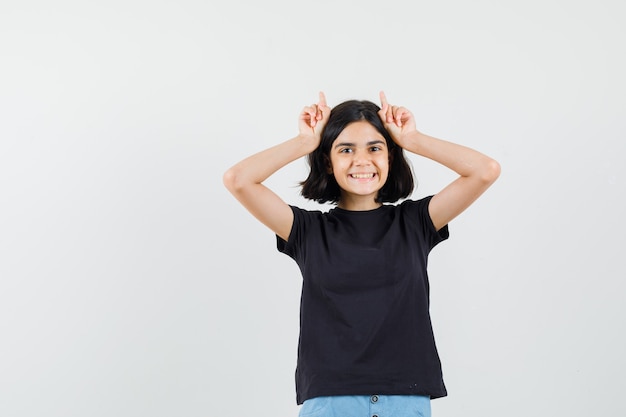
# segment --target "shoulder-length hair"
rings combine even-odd
[[[302,187],[301,196],[322,203],[330,202],[335,203],[339,202],[341,191],[332,173],[329,172],[330,162],[330,153],[333,142],[348,125],[357,121],[367,121],[385,138],[389,153],[389,174],[386,182],[377,195],[376,201],[381,203],[388,202],[392,203],[409,196],[415,187],[412,172],[401,147],[396,144],[389,133],[385,128],[378,114],[380,107],[369,101],[349,100],[338,105],[332,109],[326,125],[322,132],[320,146],[308,155],[307,161],[310,167],[310,172],[306,180],[299,183]]]

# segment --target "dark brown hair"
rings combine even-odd
[[[309,154],[307,160],[310,167],[310,172],[306,180],[299,183],[302,187],[301,196],[322,203],[330,202],[335,204],[340,200],[341,190],[332,173],[327,172],[330,162],[330,151],[333,143],[342,131],[351,123],[364,120],[368,122],[385,138],[389,152],[390,166],[387,181],[378,193],[376,202],[395,202],[410,195],[414,187],[414,182],[412,172],[401,147],[396,144],[389,133],[385,128],[378,114],[380,107],[369,101],[349,100],[338,105],[332,109],[326,125],[322,133],[320,145],[313,152]]]

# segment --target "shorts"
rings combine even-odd
[[[299,417],[431,417],[430,397],[426,396],[412,395],[355,395],[353,396],[332,396],[316,397],[305,401],[302,406],[299,413]]]

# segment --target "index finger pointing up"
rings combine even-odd
[[[385,94],[383,91],[380,91],[379,95],[381,103],[381,109],[384,111],[386,111],[388,104]]]
[[[319,94],[319,102],[318,104],[325,107],[327,106],[325,94],[324,93],[320,91]]]

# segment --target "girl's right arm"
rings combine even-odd
[[[299,116],[299,134],[294,138],[253,155],[236,164],[225,172],[223,180],[226,187],[249,212],[284,240],[288,240],[293,221],[293,213],[291,209],[278,195],[262,184],[272,174],[289,163],[314,151],[319,145],[322,131],[330,113],[330,109],[327,105],[324,94],[320,92],[318,103],[304,108]]]

